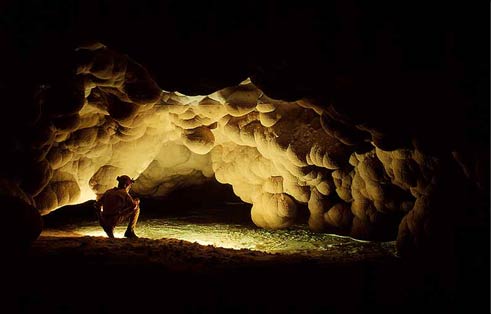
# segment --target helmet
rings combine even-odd
[[[126,175],[122,175],[117,177],[117,181],[118,181],[120,185],[123,184],[127,185],[131,184],[135,182],[133,179]]]

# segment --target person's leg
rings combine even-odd
[[[114,238],[114,234],[113,233],[114,227],[106,226],[102,226],[104,231],[105,231],[108,237],[110,238]]]
[[[103,219],[101,215],[100,224],[101,226],[109,238],[114,238],[114,236],[113,231],[115,226],[104,219]]]
[[[114,217],[103,217],[105,216],[101,214],[100,216],[99,214],[99,222],[101,226],[109,238],[114,238],[114,236],[113,232],[115,227],[117,223],[117,221],[115,221]]]
[[[137,207],[130,212],[128,227],[124,235],[124,236],[130,238],[138,238],[138,237],[135,233],[135,229],[139,216],[140,211],[140,207],[139,206],[135,206]]]

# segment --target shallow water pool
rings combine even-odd
[[[234,224],[201,221],[194,216],[189,217],[171,217],[155,219],[146,219],[138,222],[136,233],[141,237],[153,239],[172,238],[211,246],[235,249],[247,249],[273,253],[305,253],[317,251],[325,251],[336,248],[344,247],[354,253],[366,246],[378,246],[378,249],[395,255],[395,241],[385,242],[375,242],[362,241],[347,237],[324,233],[316,233],[311,231],[305,226],[297,226],[284,230],[268,230],[259,228],[252,225]],[[67,225],[62,229],[84,236],[107,236],[95,220],[75,225]],[[126,228],[124,224],[116,227],[114,234],[117,238],[122,237]]]

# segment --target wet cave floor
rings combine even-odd
[[[45,216],[45,229],[23,258],[17,261],[15,267],[18,271],[11,274],[7,306],[13,307],[8,313],[334,313],[371,313],[375,311],[391,313],[451,313],[455,307],[452,293],[442,289],[441,274],[421,272],[421,268],[397,256],[394,242],[371,242],[333,235],[314,233],[302,226],[296,226],[288,230],[270,231],[255,227],[244,214],[243,205],[231,204],[225,210],[238,206],[241,213],[225,221],[222,208],[209,209],[206,214],[199,210],[188,210],[185,215],[172,213],[162,217],[148,213],[141,215],[137,228],[139,239],[133,240],[122,238],[126,226],[119,226],[115,231],[116,239],[110,239],[105,236],[87,205],[72,208],[73,217],[60,212],[52,217]]]
[[[358,240],[349,237],[326,233],[317,233],[310,231],[306,225],[296,225],[284,230],[269,230],[257,227],[250,223],[229,223],[221,221],[215,222],[206,215],[200,215],[199,210],[183,216],[173,216],[158,218],[143,218],[139,220],[137,227],[137,234],[142,238],[158,240],[163,239],[175,239],[203,245],[238,250],[249,250],[266,253],[297,254],[322,256],[335,255],[348,258],[352,255],[361,255],[365,254],[378,255],[382,257],[396,256],[395,241],[379,242],[374,242]],[[53,228],[45,228],[42,236],[57,236],[61,237],[76,236],[106,237],[105,233],[95,219],[74,224],[67,224]],[[115,232],[115,238],[122,238],[127,226],[123,224],[116,227]]]

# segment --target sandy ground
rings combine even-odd
[[[351,254],[344,250],[335,250],[313,254],[269,254],[255,251],[218,248],[172,239],[110,239],[103,237],[79,237],[66,232],[45,230],[31,248],[17,259],[5,285],[9,288],[5,305],[9,308],[6,313],[373,313],[458,313],[453,292],[438,273],[421,272],[421,268],[386,252],[368,247],[362,252]]]

